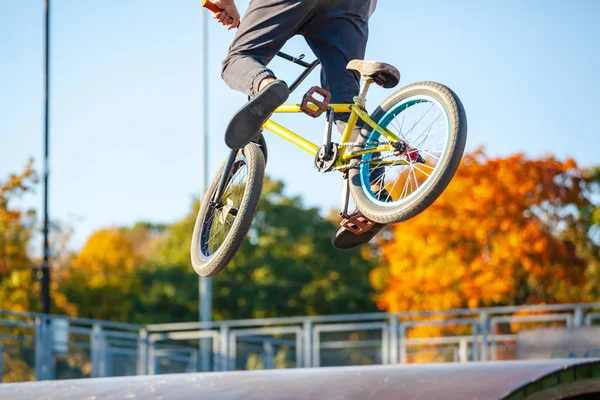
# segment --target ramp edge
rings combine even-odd
[[[556,400],[567,399],[573,396],[589,394],[600,394],[600,360],[593,361],[583,361],[580,363],[566,366],[556,371],[552,372],[521,387],[516,389],[503,398],[505,400],[532,400],[551,399]]]

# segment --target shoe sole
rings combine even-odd
[[[385,224],[380,224],[376,223],[370,230],[366,232],[361,234],[357,234],[342,227],[337,230],[334,235],[331,242],[333,246],[337,249],[342,250],[349,250],[369,242],[378,233],[387,225]]]
[[[289,95],[289,90],[285,82],[278,80],[269,84],[245,105],[237,111],[231,120],[226,130],[225,137],[225,142],[228,147],[232,149],[238,149],[242,148],[254,138],[264,123],[280,105],[286,101]]]

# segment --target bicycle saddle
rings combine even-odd
[[[351,60],[348,64],[346,68],[357,72],[362,75],[361,76],[370,78],[377,84],[385,88],[393,88],[400,82],[400,72],[393,66],[387,63],[359,60]]]

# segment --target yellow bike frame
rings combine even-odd
[[[328,106],[333,112],[350,114],[346,127],[340,142],[345,143],[350,141],[353,130],[359,118],[379,133],[389,141],[401,141],[398,137],[387,129],[381,127],[374,121],[369,116],[362,105],[366,96],[371,81],[364,81],[360,93],[355,99],[355,103],[351,104],[329,104]],[[319,150],[319,146],[270,119],[264,123],[263,128],[274,133],[311,154],[311,155],[316,156]],[[341,146],[338,153],[338,157],[334,166],[339,166],[348,163],[351,158],[370,153],[392,150],[389,144],[373,148],[354,151],[348,151],[345,146]],[[302,113],[300,104],[284,104],[276,109],[273,113]],[[312,104],[308,104],[312,109],[316,110],[317,106]],[[384,161],[377,165],[385,165]]]

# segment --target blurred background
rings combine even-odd
[[[371,20],[367,59],[388,62],[401,70],[401,86],[424,80],[438,81],[455,90],[466,108],[469,127],[466,156],[454,180],[436,203],[418,217],[389,228],[364,248],[340,253],[329,242],[336,228],[341,184],[337,174],[318,174],[309,157],[274,135],[265,136],[269,147],[268,178],[252,234],[258,240],[245,243],[225,271],[212,280],[212,321],[199,325],[199,282],[189,263],[189,246],[205,173],[211,178],[228,153],[222,137],[230,115],[246,101],[245,95],[230,90],[220,79],[221,62],[234,35],[211,20],[202,28],[200,1],[124,0],[53,0],[50,15],[48,130],[50,155],[48,166],[50,313],[42,313],[44,131],[45,127],[45,2],[0,0],[0,348],[2,381],[194,371],[442,361],[454,362],[537,357],[600,356],[600,284],[600,161],[598,157],[598,122],[600,3],[593,1],[380,1]],[[318,143],[323,121],[289,115],[275,119]],[[275,60],[270,67],[282,78],[291,82],[302,70],[286,61]],[[545,329],[549,350],[536,353],[529,348],[533,329]],[[297,36],[282,49],[288,53],[314,59],[303,39]],[[371,111],[392,92],[373,87],[366,107]],[[295,92],[295,103],[310,86],[319,84],[316,72]],[[208,123],[208,160],[203,159],[203,123]],[[208,64],[208,93],[202,90],[203,63]],[[239,0],[237,5],[243,13],[249,0]]]

